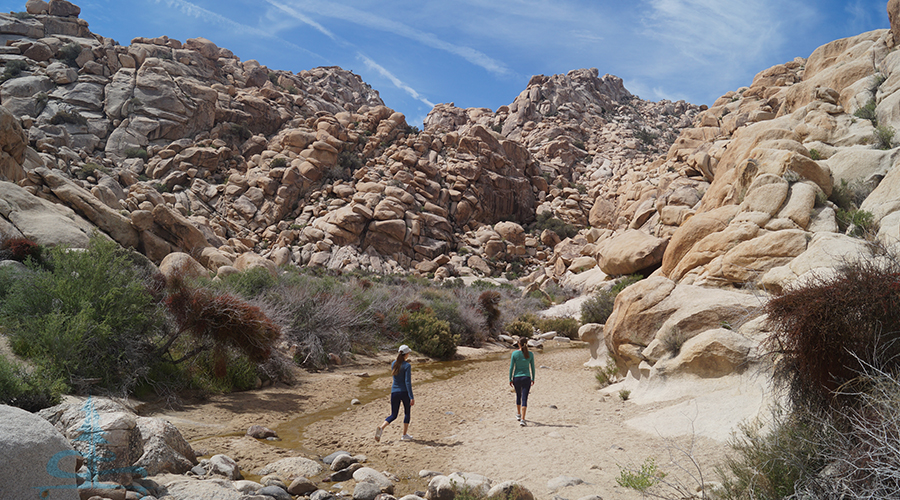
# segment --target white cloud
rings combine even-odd
[[[361,53],[358,53],[357,56],[368,68],[378,73],[385,78],[386,78],[396,87],[402,90],[415,99],[425,104],[431,108],[435,105],[429,101],[415,90],[395,76],[382,66]]]
[[[333,40],[337,40],[337,37],[330,31],[326,28],[290,6],[270,0],[267,0],[268,3],[277,9],[286,14],[315,29]]]
[[[415,41],[429,47],[456,55],[471,63],[495,74],[504,75],[511,73],[506,65],[473,48],[448,42],[431,33],[419,30],[401,22],[348,6],[342,3],[329,1],[325,2],[314,0],[288,0],[288,2],[276,2],[272,0],[267,0],[269,4],[290,13],[311,26],[319,26],[301,12],[307,12],[318,16],[335,19],[355,24],[359,26],[393,34]]]
[[[201,7],[185,0],[153,0],[156,4],[163,3],[168,7],[177,9],[185,15],[192,17],[211,24],[215,24],[226,28],[233,33],[243,35],[247,35],[275,40],[296,50],[300,50],[316,57],[321,58],[321,56],[290,42],[280,38],[271,32],[236,22],[221,15]]]

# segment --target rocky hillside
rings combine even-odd
[[[844,262],[875,257],[896,249],[900,234],[900,171],[897,166],[900,88],[900,2],[888,3],[892,27],[824,44],[805,59],[800,58],[759,72],[750,85],[726,94],[697,116],[693,127],[684,130],[661,163],[660,184],[667,175],[677,175],[677,183],[704,193],[699,203],[679,210],[691,215],[672,228],[659,271],[621,294],[604,330],[607,348],[637,380],[674,373],[673,366],[706,376],[742,369],[753,356],[755,341],[766,335],[757,311],[768,296],[817,276],[828,276],[832,269]],[[688,339],[691,343],[678,350],[670,347]],[[655,213],[664,219],[672,204]]]
[[[22,234],[43,243],[83,246],[93,226],[125,246],[135,248],[157,263],[172,252],[188,253],[211,270],[242,268],[264,258],[277,265],[292,264],[380,272],[411,271],[438,277],[517,275],[538,269],[532,280],[548,274],[556,280],[582,255],[576,270],[594,267],[602,257],[583,247],[624,227],[643,228],[646,233],[672,234],[676,221],[655,216],[660,195],[659,167],[653,162],[693,120],[700,108],[683,102],[645,102],[629,94],[619,78],[590,69],[551,76],[535,76],[513,103],[496,110],[439,105],[428,115],[423,132],[407,124],[403,115],[388,108],[358,76],[334,66],[293,73],[268,69],[252,60],[244,61],[205,39],[134,38],[128,47],[90,32],[77,6],[63,0],[30,0],[25,13],[0,14],[0,35],[7,43],[0,53],[5,72],[0,90],[4,143],[2,198],[10,200],[0,213],[5,236]],[[699,201],[699,190],[681,194],[661,204],[688,209]],[[591,226],[598,228],[557,252],[559,240]],[[612,275],[658,265],[658,260],[631,263],[629,269],[606,267]],[[528,231],[537,219],[556,224],[557,231]],[[673,173],[665,181],[667,190],[679,177]],[[660,249],[664,239],[650,241]]]

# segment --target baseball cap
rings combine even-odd
[[[400,346],[398,352],[400,353],[407,354],[411,352],[411,350],[406,344]]]

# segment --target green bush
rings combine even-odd
[[[620,467],[620,473],[616,480],[617,484],[623,487],[636,490],[641,492],[645,492],[651,487],[658,483],[665,474],[660,472],[653,457],[648,457],[637,471]]]
[[[560,318],[544,318],[539,321],[539,327],[543,332],[556,331],[558,336],[568,337],[568,338],[578,340],[578,330],[581,325],[575,318],[565,317]]]
[[[601,368],[598,368],[595,374],[595,378],[602,387],[608,386],[616,380],[619,370],[614,359],[609,357],[605,366]]]
[[[27,411],[34,412],[58,404],[61,400],[61,396],[67,389],[64,382],[60,379],[47,378],[39,368],[29,372],[11,361],[0,355],[0,403],[21,408]]]
[[[270,168],[284,168],[288,163],[287,158],[283,157],[275,157],[270,163]]]
[[[11,60],[6,63],[4,67],[4,71],[2,75],[0,75],[0,82],[4,82],[10,79],[21,75],[21,73],[27,69],[28,65],[26,61],[22,60]]]
[[[813,148],[809,150],[809,154],[811,159],[815,161],[817,161],[823,159],[821,154],[817,149]]]
[[[581,307],[581,322],[585,324],[592,323],[604,324],[613,311],[615,297],[611,292],[602,291],[596,293],[584,302]]]
[[[864,105],[858,109],[854,112],[854,116],[862,119],[866,119],[871,121],[873,125],[877,125],[876,102],[874,98],[872,98]]]
[[[127,148],[124,152],[126,158],[140,158],[146,161],[149,157],[147,150],[142,148]]]
[[[112,242],[95,235],[91,240],[89,249],[68,251],[58,247],[51,249],[47,258],[47,270],[30,261],[31,274],[13,284],[0,306],[0,321],[8,333],[12,349],[17,354],[33,361],[44,369],[49,379],[61,378],[74,385],[84,379],[99,379],[99,387],[126,392],[146,373],[153,349],[152,335],[159,331],[162,317],[152,296],[144,285],[142,271],[134,266],[130,254]]]
[[[230,290],[236,293],[246,299],[254,299],[273,287],[277,284],[277,279],[269,273],[267,269],[261,267],[257,267],[242,272],[233,274],[222,279],[222,288]]]
[[[848,210],[838,209],[836,213],[836,218],[840,231],[847,231],[849,228],[849,235],[856,237],[874,237],[878,229],[877,224],[874,219],[874,215],[871,212],[863,210]]]
[[[401,320],[401,330],[404,334],[406,341],[412,349],[438,359],[449,359],[455,354],[459,338],[451,333],[449,323],[435,317],[431,311],[420,311],[407,314]]]
[[[512,336],[516,336],[526,338],[531,338],[534,333],[534,325],[525,321],[517,320],[506,325],[505,329],[508,334]]]
[[[75,42],[71,42],[61,47],[59,51],[59,57],[69,65],[74,67],[77,66],[76,61],[82,51],[81,45]]]
[[[545,211],[538,215],[536,221],[532,227],[532,231],[535,232],[540,233],[547,229],[554,232],[562,239],[573,237],[578,233],[577,228],[570,224],[565,223],[559,219],[553,216],[551,212]]]
[[[875,146],[877,149],[886,150],[890,149],[894,147],[894,143],[895,129],[888,125],[877,125],[873,133],[875,141]]]
[[[50,119],[50,123],[54,125],[72,124],[73,125],[87,125],[87,119],[76,111],[68,111],[60,110]]]

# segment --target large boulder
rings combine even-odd
[[[15,407],[0,405],[0,477],[4,478],[0,497],[11,499],[37,498],[55,500],[79,500],[79,495],[75,476],[80,464],[80,457],[61,433],[51,424],[39,416]]]
[[[34,196],[24,189],[13,183],[0,181],[0,232],[5,238],[16,232],[24,237],[44,246],[60,246],[74,248],[88,248],[90,235],[95,228],[71,209]],[[10,228],[4,231],[4,227]]]
[[[714,328],[700,333],[684,342],[677,356],[658,363],[654,366],[659,374],[671,375],[682,374],[690,374],[705,378],[711,378],[724,376],[742,371],[748,367],[748,357],[753,347],[754,343],[749,339],[732,330],[723,328]]]
[[[258,470],[255,474],[261,476],[272,474],[277,474],[286,480],[291,481],[299,477],[315,477],[323,471],[323,467],[318,462],[302,457],[289,457],[270,464]]]
[[[893,36],[894,43],[895,45],[900,44],[900,0],[889,0],[887,4],[887,9],[890,25],[890,30]]]
[[[608,275],[628,275],[661,263],[667,244],[667,240],[651,236],[639,230],[631,229],[622,234],[603,241],[597,248],[598,264],[602,271]]]
[[[146,474],[153,476],[161,473],[184,474],[197,464],[196,453],[173,424],[166,420],[160,418],[136,417],[136,425],[140,435],[143,453],[133,464],[133,466],[142,468]]]
[[[208,271],[196,260],[188,254],[180,252],[173,252],[166,256],[159,265],[159,271],[169,279],[175,276],[179,275],[186,278],[198,278],[208,276]]]
[[[6,107],[0,106],[0,180],[15,182],[22,180],[25,176],[25,172],[22,167],[28,143],[26,135],[20,125],[18,120]]]
[[[675,335],[685,341],[707,330],[739,325],[760,314],[759,309],[762,304],[757,296],[746,293],[688,285],[678,285],[664,277],[651,277],[629,286],[617,296],[614,309],[604,327],[606,347],[622,369],[637,374],[641,361],[656,361],[648,358],[644,351],[655,339]]]

